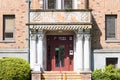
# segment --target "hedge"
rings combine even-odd
[[[30,67],[29,63],[25,60],[20,58],[2,58],[4,59],[0,59],[0,80],[29,80],[30,78]]]
[[[98,69],[94,71],[93,70],[92,76],[92,80],[120,80],[120,69],[118,68],[114,68],[114,66],[112,65],[108,65],[110,66],[106,66],[105,69]]]

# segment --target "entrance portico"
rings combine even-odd
[[[71,35],[73,36],[73,51],[72,49],[73,62],[72,67],[73,65],[73,69],[70,70],[72,70],[80,73],[81,72],[85,72],[83,71],[87,72],[91,70],[90,67],[90,52],[91,54],[90,49],[91,51],[90,42],[90,34],[91,24],[85,25],[80,24],[76,25],[68,24],[70,25],[64,24],[65,25],[61,24],[58,25],[52,24],[53,25],[49,24],[45,25],[47,24],[41,25],[43,24],[40,24],[36,25],[31,25],[30,28],[31,32],[30,36],[31,34],[30,47],[30,63],[31,67],[33,70],[34,71],[46,71],[47,69],[48,64],[47,61],[48,57],[47,59],[48,54],[47,41],[47,34],[48,36],[47,32],[51,32],[52,33],[48,35],[50,36],[51,35],[55,35],[55,33],[55,32],[64,31],[58,34],[56,32],[56,35],[60,36],[65,35],[66,35],[65,32],[66,32],[68,36]],[[64,43],[57,43],[59,42],[55,43],[53,40],[52,44],[54,44],[56,44],[56,46],[54,45],[53,46],[52,48],[55,48],[57,45],[60,45],[59,47],[64,44],[65,45],[66,44]],[[70,54],[70,49],[67,49],[69,50],[64,52],[66,52]],[[66,71],[66,69],[63,69],[63,71]],[[62,49],[63,47],[63,46],[61,47]],[[64,63],[67,64],[67,62]],[[55,31],[54,33],[52,32]],[[54,50],[55,50],[55,49],[51,49]],[[66,47],[64,46],[64,48]],[[52,54],[51,52],[50,54]],[[62,65],[61,63],[60,65]],[[54,58],[54,55],[53,56]]]
[[[91,54],[90,49],[91,51],[90,42],[90,32],[92,27],[91,20],[91,10],[34,10],[34,9],[30,11],[30,23],[28,24],[30,28],[30,64],[33,71],[61,71],[59,70],[68,71],[74,71],[79,73],[83,72],[87,72],[91,71],[90,66],[90,56]],[[50,41],[48,39],[48,35],[50,38],[54,38]],[[67,38],[72,37],[72,39],[71,41]],[[71,47],[67,45],[71,45],[72,43],[72,47]],[[48,47],[50,44],[50,50]],[[69,70],[68,68],[67,66],[69,66]],[[55,39],[56,37],[57,39],[57,40]],[[47,67],[51,66],[50,67],[50,68]],[[60,38],[62,37],[63,39]]]

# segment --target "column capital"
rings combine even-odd
[[[31,40],[36,40],[37,36],[36,33],[36,29],[31,29],[30,32],[30,36]]]
[[[78,40],[82,40],[83,39],[83,35],[84,34],[81,33],[77,34],[77,38]]]
[[[30,32],[30,36],[32,40],[42,40],[44,37],[45,32],[42,30],[36,29],[32,29]]]
[[[86,40],[90,40],[90,34],[84,34],[85,41]]]
[[[43,40],[45,33],[46,32],[41,31],[40,29],[37,33],[38,40]]]
[[[83,38],[83,29],[79,29],[76,33],[76,36],[78,40],[82,40]]]
[[[37,38],[36,34],[30,34],[31,40],[36,40],[36,36]]]

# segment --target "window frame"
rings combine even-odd
[[[13,41],[14,39],[15,27],[15,15],[3,15],[3,39],[1,40],[6,41]],[[13,26],[14,24],[13,29],[14,30],[6,30],[6,26],[7,28],[5,20],[8,19],[14,20],[13,23],[14,21]],[[10,37],[6,37],[6,34],[10,35],[11,34],[13,35]]]
[[[117,15],[105,15],[105,40],[116,40],[117,38]],[[115,33],[114,31],[115,35],[115,37],[110,37],[112,38],[108,37],[106,36],[108,36],[107,31],[108,30],[107,27],[108,29],[107,25],[108,25],[107,21],[107,17],[112,17],[110,18],[114,17],[115,25],[114,23],[115,28],[114,26]],[[109,30],[109,32],[110,32],[110,31]]]

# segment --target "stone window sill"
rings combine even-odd
[[[0,41],[0,43],[15,43],[15,40],[2,40],[4,41]]]
[[[106,43],[120,43],[120,40],[106,40]]]

